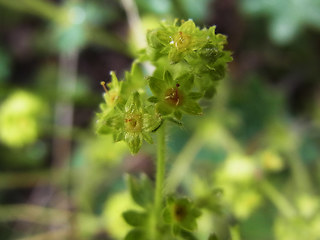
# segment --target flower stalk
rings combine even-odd
[[[159,128],[157,136],[157,152],[156,173],[156,178],[155,199],[155,207],[156,215],[159,216],[163,199],[164,187],[165,167],[165,155],[166,151],[165,134],[165,130],[166,126],[165,121],[160,128]]]

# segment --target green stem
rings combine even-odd
[[[260,186],[262,190],[264,193],[285,217],[290,218],[291,218],[296,215],[296,212],[294,208],[288,200],[268,182],[266,181],[264,181],[260,183]]]
[[[288,154],[288,159],[289,167],[291,168],[293,179],[295,182],[298,191],[299,191],[303,193],[311,193],[313,188],[312,183],[308,174],[308,172],[305,165],[304,165],[299,157],[296,156],[300,155],[296,152],[292,152]]]
[[[161,205],[163,200],[164,185],[165,167],[165,154],[166,150],[165,137],[165,122],[164,122],[157,132],[157,153],[156,174],[156,178],[155,199],[155,204],[156,216],[160,216],[159,215],[161,209]]]
[[[192,162],[195,158],[195,157],[203,145],[203,142],[201,137],[200,137],[198,133],[195,133],[186,144],[183,149],[179,154],[176,159],[168,175],[167,180],[166,190],[170,193],[170,192],[174,192],[178,186],[182,181],[187,174],[190,169]]]

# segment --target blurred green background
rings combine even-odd
[[[135,156],[130,155],[126,146],[122,143],[114,144],[110,136],[97,136],[94,132],[95,113],[99,111],[99,104],[103,101],[100,81],[110,81],[109,72],[114,69],[120,77],[129,68],[138,51],[145,46],[144,31],[157,26],[161,19],[192,19],[201,27],[217,25],[217,32],[228,35],[228,47],[233,53],[234,60],[229,66],[229,75],[221,82],[213,102],[204,102],[205,116],[185,118],[186,125],[182,128],[171,126],[168,137],[169,155],[168,189],[179,187],[179,191],[196,199],[210,199],[210,189],[222,188],[220,213],[203,212],[198,224],[197,236],[203,240],[211,232],[217,232],[221,239],[248,240],[320,240],[320,234],[320,67],[320,0],[312,0],[97,0],[93,1],[51,0],[0,0],[0,239],[19,239],[23,240],[54,239],[120,240],[129,228],[121,217],[122,211],[134,207],[125,187],[124,173],[138,174],[143,172],[153,178],[154,145],[145,145],[142,152]]]

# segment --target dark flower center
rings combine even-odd
[[[167,91],[165,93],[165,98],[164,98],[167,103],[174,106],[178,106],[182,104],[183,100],[183,96],[180,90],[178,89],[180,85],[178,84],[176,84],[176,87],[167,89]]]
[[[187,213],[187,211],[185,207],[180,205],[175,205],[174,208],[174,216],[177,221],[181,221],[186,217]]]
[[[128,114],[125,118],[125,127],[126,131],[131,132],[141,132],[142,128],[142,119],[141,114]]]

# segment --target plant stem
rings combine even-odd
[[[166,190],[169,192],[175,192],[175,191],[178,186],[182,181],[187,174],[191,167],[192,162],[204,143],[198,133],[195,133],[185,145],[182,150],[176,158],[176,159],[168,175],[167,179],[167,183]]]
[[[156,178],[155,199],[155,207],[156,215],[158,218],[161,209],[161,205],[163,200],[164,185],[165,167],[165,154],[166,150],[165,137],[165,122],[163,122],[162,126],[158,129],[157,134],[157,153],[156,174]]]
[[[285,217],[289,218],[289,219],[296,215],[296,212],[294,208],[288,200],[268,182],[266,181],[264,181],[260,183],[260,187],[261,189],[264,193]]]

